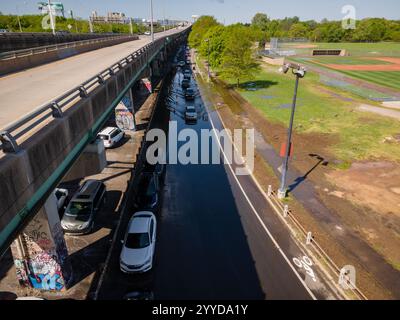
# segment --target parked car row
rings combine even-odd
[[[157,220],[155,215],[160,207],[160,194],[163,182],[165,170],[165,166],[161,164],[152,165],[146,162],[139,177],[138,192],[136,196],[135,207],[137,211],[131,218],[128,225],[126,233],[122,242],[123,246],[120,255],[120,267],[121,271],[128,274],[137,273],[143,273],[152,270],[155,250],[157,227]]]

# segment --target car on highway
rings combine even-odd
[[[193,89],[192,88],[188,88],[185,93],[185,99],[188,100],[194,100],[195,98],[195,93]]]
[[[151,173],[142,172],[139,179],[138,190],[135,203],[135,207],[139,210],[150,210],[154,212],[157,208],[159,204],[159,195],[158,195],[160,188],[160,180],[157,174],[153,172]]]
[[[95,217],[98,212],[106,200],[106,186],[102,181],[94,180],[86,180],[79,190],[75,193],[68,205],[61,221],[61,226],[65,233],[78,234],[85,234],[91,232],[94,226]]]
[[[120,129],[116,127],[108,127],[104,129],[98,134],[98,138],[102,140],[105,148],[111,148],[113,147],[125,137],[125,132]]]
[[[143,211],[134,214],[130,221],[123,241],[122,242],[123,245],[120,256],[120,268],[123,273],[142,273],[147,272],[152,269],[155,250],[157,222],[153,212]]]
[[[195,107],[191,105],[187,105],[189,106],[186,106],[185,115],[185,119],[187,122],[196,121],[197,121],[197,112]]]

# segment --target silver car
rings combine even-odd
[[[105,201],[106,188],[103,182],[95,180],[87,180],[73,197],[66,209],[63,217],[61,221],[61,225],[65,233],[78,234],[85,234],[91,232],[94,226],[94,222],[96,214],[99,210]]]

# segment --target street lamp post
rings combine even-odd
[[[204,40],[207,42],[207,69],[208,77],[208,81],[210,81],[210,40],[208,39]]]
[[[151,10],[151,41],[154,42],[154,33],[153,18],[153,0],[150,0]]]
[[[50,19],[51,26],[53,35],[55,35],[55,23],[52,11],[51,5],[51,1],[49,0],[48,1],[48,7]]]
[[[294,118],[297,99],[297,95],[299,83],[299,79],[304,77],[306,74],[306,69],[298,64],[288,63],[283,66],[280,71],[286,74],[291,68],[292,72],[296,77],[295,87],[292,105],[290,120],[288,131],[287,143],[286,145],[285,156],[282,170],[281,183],[280,189],[278,191],[278,198],[282,199],[286,198],[287,194],[286,182],[286,178],[288,169],[289,159],[291,151],[292,139],[292,134]]]

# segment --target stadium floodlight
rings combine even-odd
[[[295,87],[292,106],[290,121],[289,125],[288,132],[287,142],[285,146],[285,156],[283,165],[282,169],[281,184],[280,188],[278,192],[278,198],[282,199],[286,198],[288,191],[286,187],[286,178],[288,169],[289,159],[291,155],[292,145],[292,134],[294,118],[296,105],[298,88],[299,84],[299,79],[305,77],[307,71],[306,68],[298,64],[290,63],[286,63],[279,69],[281,73],[287,74],[290,69],[296,77]]]

